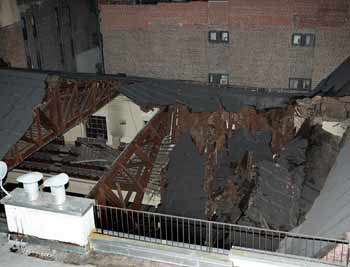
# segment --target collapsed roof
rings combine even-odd
[[[3,158],[10,148],[13,145],[22,137],[33,122],[33,109],[43,103],[44,98],[48,91],[48,81],[54,78],[58,80],[69,81],[110,81],[112,80],[122,82],[121,86],[114,86],[115,95],[120,93],[128,97],[134,102],[139,105],[162,106],[174,105],[178,103],[186,105],[193,112],[213,112],[217,110],[221,107],[228,111],[237,112],[245,105],[254,106],[259,110],[276,107],[285,107],[289,102],[291,98],[301,95],[300,92],[295,94],[277,91],[270,91],[263,88],[248,88],[233,86],[220,87],[196,82],[173,80],[156,79],[137,77],[125,77],[122,75],[104,75],[77,73],[69,73],[50,71],[38,71],[19,69],[10,69],[4,68],[0,70],[0,77],[1,99],[2,103],[0,113],[0,135],[4,141],[0,147],[0,158]],[[56,87],[51,85],[51,89]]]
[[[117,75],[100,75],[48,72],[40,72],[44,77],[46,92],[59,91],[67,87],[72,92],[76,86],[95,88],[105,83],[115,81],[108,85],[110,96],[121,93],[145,108],[157,106],[176,106],[176,110],[163,110],[167,118],[172,117],[175,111],[177,119],[172,137],[176,146],[170,157],[169,165],[163,166],[161,180],[163,196],[161,210],[168,213],[214,219],[231,222],[288,230],[299,224],[319,193],[339,151],[342,137],[327,132],[323,126],[325,120],[340,122],[348,118],[350,110],[346,96],[349,83],[349,60],[347,60],[311,93],[294,93],[254,88],[244,88],[233,86],[222,87],[187,81],[176,81]],[[140,160],[149,160],[143,151],[140,151],[139,144],[146,144],[145,137],[155,136],[159,139],[166,137],[155,129],[160,123],[156,122],[148,128],[148,135],[141,133],[133,151],[123,151],[113,163],[109,174],[111,178],[116,175],[115,166],[119,167],[132,181],[134,172],[127,171],[129,162],[125,155],[138,155]],[[19,70],[0,70],[0,77],[6,81],[12,76],[20,80],[25,78],[28,73],[38,73]],[[159,141],[154,150],[147,151],[153,158],[152,165],[155,159],[154,152],[158,153],[161,145]],[[79,100],[66,101],[67,104],[79,106],[87,101]],[[99,184],[101,192],[107,190],[105,175]],[[119,203],[111,190],[105,195]],[[96,111],[96,107],[84,113],[85,117]],[[10,91],[11,85],[5,82],[5,89]],[[279,219],[275,220],[275,211],[280,213]],[[183,209],[180,203],[187,203],[187,208]],[[23,133],[28,141],[27,132],[24,128]],[[136,184],[139,189],[147,184]],[[100,102],[106,104],[110,97]],[[28,102],[33,109],[37,105]],[[123,165],[119,162],[123,157]],[[119,198],[123,197],[119,191]]]

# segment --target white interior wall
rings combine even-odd
[[[134,103],[129,99],[122,94],[114,99],[108,104],[94,114],[94,115],[99,116],[106,116],[108,137],[107,144],[111,146],[118,146],[120,142],[126,143],[130,143],[134,138],[139,131],[144,127],[145,123],[149,121],[156,113],[158,109],[148,112],[147,113],[142,111],[139,106]],[[79,137],[86,137],[85,127],[83,123],[68,131],[64,136],[66,143],[73,143]]]

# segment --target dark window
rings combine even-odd
[[[27,58],[27,64],[28,68],[32,69],[33,68],[31,58],[30,56],[25,57]]]
[[[308,33],[304,34],[300,33],[297,33],[292,35],[292,45],[295,46],[300,46],[313,47],[315,44],[315,35],[313,34]]]
[[[69,27],[72,28],[72,23],[71,10],[69,6],[67,6],[67,10],[68,18]]]
[[[289,88],[291,89],[306,90],[310,90],[311,88],[312,81],[311,79],[295,78],[290,78],[289,81]]]
[[[65,61],[64,58],[64,48],[62,42],[61,42],[59,46],[60,46],[60,52],[61,62],[63,65]]]
[[[218,43],[228,43],[229,41],[229,32],[227,31],[209,31],[208,36],[208,38],[209,42]]]
[[[38,69],[42,69],[42,65],[40,52],[38,50],[36,54],[37,62],[37,67]]]
[[[23,36],[24,40],[27,40],[28,38],[27,32],[26,19],[23,17],[21,17],[21,23]]]
[[[36,21],[34,17],[35,16],[31,16],[31,25],[34,39],[35,38],[37,37],[37,32]]]
[[[228,85],[229,83],[229,75],[227,74],[211,73],[208,76],[209,80],[209,84],[213,84]]]
[[[75,57],[74,42],[72,38],[70,42],[71,46],[71,50],[72,56],[74,59]]]
[[[56,23],[57,31],[59,32],[61,31],[60,20],[58,8],[56,6],[55,11],[55,15]]]
[[[99,34],[95,33],[93,33],[92,36],[92,44],[95,46],[99,46],[99,42],[100,42],[99,38]]]
[[[106,117],[100,116],[89,116],[86,125],[86,133],[87,137],[92,138],[97,138],[107,140],[107,132]]]

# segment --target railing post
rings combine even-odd
[[[209,221],[208,226],[208,242],[209,252],[213,251],[212,250],[212,223],[213,222]]]
[[[346,265],[348,267],[349,265],[349,260],[350,254],[349,256],[350,252],[350,241],[348,241],[347,246],[347,250]]]

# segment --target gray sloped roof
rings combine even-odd
[[[32,122],[33,118],[32,108],[39,104],[40,104],[45,94],[45,90],[46,86],[45,81],[48,74],[25,72],[16,70],[0,69],[0,143],[1,141],[0,150],[0,159],[4,157],[4,156],[11,146],[19,140],[30,126]]]
[[[330,96],[339,96],[337,97],[345,96],[349,96],[350,94],[350,57],[348,57],[345,61],[336,68],[328,77],[324,79],[316,86],[315,90],[315,94],[319,95]]]
[[[236,86],[232,86],[222,87],[195,82],[186,81],[140,78],[121,87],[120,92],[138,104],[171,105],[178,103],[186,105],[194,112],[215,112],[221,104],[226,111],[234,112],[238,112],[242,106],[248,105],[253,106],[260,110],[269,108],[284,107],[290,102],[291,98],[299,96],[301,94],[296,94],[276,92],[268,92],[254,88],[244,88]]]

